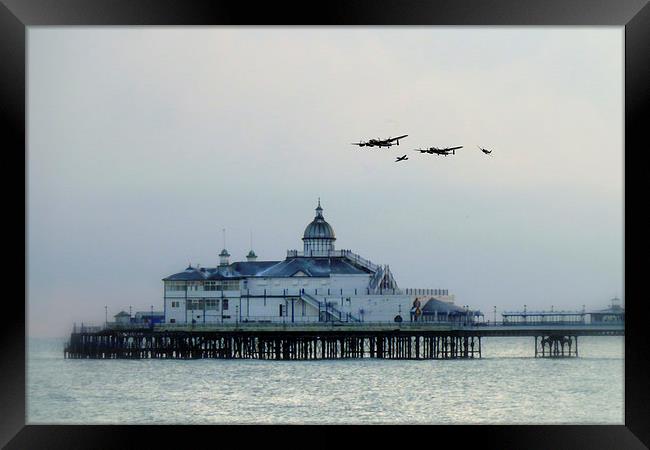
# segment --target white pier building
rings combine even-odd
[[[219,254],[219,265],[213,268],[189,266],[183,271],[164,278],[164,307],[165,323],[190,324],[232,322],[315,322],[334,321],[357,322],[395,321],[448,320],[458,320],[459,315],[467,311],[454,305],[454,297],[445,289],[400,289],[388,265],[376,264],[348,250],[335,250],[335,231],[324,218],[319,199],[315,217],[307,226],[303,235],[303,251],[289,250],[283,261],[259,261],[252,248],[246,257],[246,261],[230,262],[230,253],[224,248]]]

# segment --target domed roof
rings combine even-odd
[[[316,210],[316,215],[313,221],[309,224],[307,226],[304,232],[303,240],[308,239],[327,239],[334,240],[336,239],[335,234],[333,229],[325,220],[322,214],[323,210],[320,205],[320,198]]]

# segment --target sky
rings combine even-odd
[[[498,310],[555,309],[605,308],[615,295],[624,300],[623,169],[623,27],[28,27],[27,258],[28,336],[64,337],[75,323],[103,323],[106,305],[109,318],[121,310],[162,310],[162,278],[192,265],[215,267],[223,243],[222,228],[232,260],[244,260],[252,241],[259,260],[283,260],[287,249],[302,249],[302,235],[320,196],[325,217],[337,233],[336,249],[349,249],[378,264],[388,264],[400,287],[449,289],[459,304],[482,310],[491,319],[494,305]],[[398,146],[380,149],[352,146],[353,141],[409,134]],[[412,149],[464,145],[454,156],[421,155]],[[490,157],[479,152],[478,145],[494,150]],[[405,154],[410,158],[397,164],[394,157]]]

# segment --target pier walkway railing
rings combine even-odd
[[[503,336],[518,332],[522,335],[529,335],[541,331],[557,332],[569,331],[579,333],[596,333],[617,332],[623,333],[625,328],[623,322],[608,322],[586,323],[574,322],[528,323],[490,322],[464,323],[440,321],[398,322],[376,321],[359,321],[355,317],[348,321],[338,321],[338,311],[332,312],[330,305],[329,320],[323,320],[318,316],[304,316],[296,317],[294,323],[289,316],[282,322],[277,322],[277,316],[257,316],[242,321],[209,323],[158,323],[153,325],[149,324],[129,324],[109,323],[102,325],[74,325],[72,333],[94,333],[108,330],[119,331],[154,329],[154,331],[171,330],[219,330],[306,329],[357,329],[416,330],[458,330],[475,331],[483,335]],[[325,312],[324,306],[321,301],[321,312]]]
[[[154,331],[171,331],[175,330],[192,331],[262,331],[266,330],[273,331],[277,330],[292,331],[326,331],[330,330],[347,331],[376,331],[380,330],[393,331],[399,330],[408,331],[430,331],[434,332],[449,331],[466,332],[486,337],[531,336],[547,333],[553,334],[598,335],[624,335],[624,324],[606,324],[528,325],[506,325],[492,326],[456,324],[444,322],[313,322],[278,323],[260,322],[209,324],[158,324],[154,326]]]

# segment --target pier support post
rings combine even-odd
[[[574,357],[578,357],[577,344],[577,335],[572,335],[553,334],[549,335],[535,336],[535,357],[544,357],[555,358]]]

